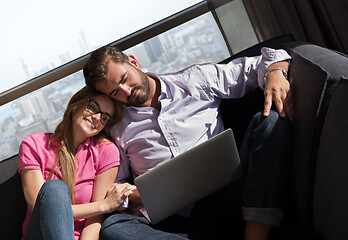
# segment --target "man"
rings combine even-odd
[[[246,175],[244,213],[243,217],[247,221],[245,239],[267,239],[272,225],[280,224],[282,214],[281,205],[282,199],[286,181],[286,155],[281,151],[286,151],[289,137],[281,134],[274,134],[274,129],[282,131],[288,125],[280,120],[277,113],[270,110],[273,101],[281,117],[285,117],[285,109],[291,117],[291,105],[287,103],[287,95],[290,87],[286,77],[290,57],[284,50],[262,49],[262,55],[257,57],[236,59],[226,65],[210,64],[194,65],[176,73],[157,76],[151,73],[143,73],[139,63],[133,55],[127,56],[113,47],[104,47],[93,52],[83,70],[87,85],[96,89],[125,104],[123,121],[115,127],[115,141],[120,149],[122,161],[117,180],[124,181],[130,177],[134,178],[155,167],[159,164],[172,158],[205,141],[223,130],[223,124],[218,109],[221,99],[242,97],[248,92],[258,87],[263,88],[265,93],[264,118],[260,115],[254,120],[241,150],[241,158]],[[141,206],[141,200],[137,190],[129,198],[129,208]],[[280,173],[265,181],[260,187],[260,176],[270,176],[269,171],[275,171]],[[112,229],[122,228],[121,224],[113,224]],[[262,169],[260,174],[255,174],[259,169]],[[263,164],[252,164],[257,161]],[[257,134],[263,135],[259,139]]]

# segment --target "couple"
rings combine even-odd
[[[62,121],[53,134],[34,134],[24,139],[19,152],[19,169],[22,175],[23,189],[28,206],[28,212],[23,227],[27,239],[74,239],[98,239],[99,230],[101,239],[183,239],[179,236],[153,229],[148,224],[145,218],[126,214],[113,214],[107,218],[102,227],[103,214],[112,212],[117,209],[135,209],[141,205],[141,200],[136,188],[125,182],[143,173],[159,164],[176,156],[222,131],[223,125],[218,109],[222,98],[237,98],[258,87],[265,89],[265,105],[263,114],[256,115],[248,130],[240,153],[246,178],[243,213],[243,218],[247,221],[245,239],[266,239],[272,226],[280,223],[282,215],[282,207],[287,177],[288,150],[290,139],[290,129],[288,121],[278,117],[285,117],[285,109],[291,110],[291,104],[287,104],[289,85],[286,76],[290,57],[285,51],[263,48],[261,56],[236,59],[226,65],[210,64],[194,65],[176,73],[159,76],[141,71],[140,65],[133,55],[127,56],[113,47],[104,47],[93,52],[84,69],[84,75],[88,86],[76,93],[70,101]],[[270,110],[274,100],[279,114]],[[116,181],[121,184],[111,185],[117,175]],[[120,110],[120,103],[124,104],[124,110]],[[288,117],[292,116],[291,111],[287,111]],[[116,141],[117,148],[111,141]]]

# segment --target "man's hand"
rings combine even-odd
[[[276,70],[269,73],[266,78],[266,83],[264,91],[265,97],[264,107],[264,111],[263,115],[268,116],[273,102],[275,102],[277,110],[280,116],[283,117],[288,116],[291,120],[293,116],[293,110],[291,100],[290,85],[286,78],[281,70]],[[287,71],[288,69],[288,62],[279,62],[271,65],[267,70],[273,69],[279,67]]]

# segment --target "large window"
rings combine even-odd
[[[104,0],[61,0],[57,1],[37,0],[12,0],[1,3],[0,12],[0,28],[2,32],[1,37],[0,52],[2,56],[0,60],[0,73],[1,79],[0,92],[4,91],[85,54],[101,46],[105,45],[195,4],[201,0],[172,0],[168,1],[158,0],[138,0],[126,1]]]
[[[98,1],[98,6],[88,5],[88,1],[84,1],[79,12],[86,5],[94,7],[94,11],[84,11],[84,14],[77,13],[75,17],[80,24],[68,16],[74,15],[69,5],[69,12],[64,12],[62,6],[56,6],[56,9],[61,9],[60,18],[52,18],[63,23],[67,17],[67,24],[75,25],[76,33],[55,29],[67,39],[56,42],[51,37],[42,35],[54,35],[55,31],[51,29],[60,26],[52,23],[49,31],[37,32],[30,34],[24,28],[22,43],[18,48],[13,47],[10,51],[6,49],[9,58],[20,63],[5,63],[8,69],[2,67],[0,71],[5,78],[9,78],[12,85],[16,85],[15,81],[23,81],[77,58],[103,45],[113,42],[119,38],[155,21],[198,1],[158,1],[156,8],[164,7],[172,10],[148,19],[143,15],[154,11],[146,11],[147,6],[140,4],[144,1],[135,1],[141,9],[134,7],[133,11],[127,11],[111,4],[118,1],[110,1],[109,5],[105,1]],[[228,48],[216,21],[211,12],[207,12],[161,33],[124,51],[125,53],[134,55],[139,61],[144,72],[148,71],[157,74],[172,72],[195,63],[212,62],[218,62],[230,56]],[[82,71],[77,72],[39,89],[0,106],[0,161],[17,154],[19,145],[26,135],[41,132],[53,132],[56,126],[60,121],[69,99],[76,91],[84,86]],[[257,42],[255,35],[243,7],[241,0],[235,0],[216,10],[217,15],[221,15],[221,26],[231,22],[233,26],[228,25],[225,33],[230,39],[233,34],[239,35],[228,40],[230,48],[233,52],[241,50]],[[124,23],[128,31],[106,23],[109,16],[115,21]],[[32,40],[24,41],[24,35],[28,35],[34,40],[39,41],[35,47]],[[132,13],[121,20],[119,12],[125,12]],[[92,18],[99,23],[99,27],[91,28]],[[91,13],[101,12],[107,16],[99,18]],[[43,12],[41,18],[45,15],[47,19],[51,19],[47,12]],[[38,1],[33,1],[33,5],[45,3]],[[168,7],[169,2],[177,2],[172,6]],[[155,4],[156,0],[143,2]],[[66,7],[69,2],[59,2]],[[71,38],[75,38],[74,42],[70,44]],[[35,50],[31,50],[30,44],[32,44]],[[75,5],[74,0],[70,5]],[[21,29],[19,24],[16,29]],[[3,86],[2,91],[7,89]],[[105,35],[103,31],[109,33]]]
[[[230,56],[223,38],[211,13],[207,13],[166,32],[144,42],[124,51],[127,55],[131,54],[136,56],[137,59],[140,63],[144,72],[148,71],[158,74],[168,73],[176,71],[193,64],[197,63],[218,62]]]

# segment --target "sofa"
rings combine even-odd
[[[294,108],[294,117],[293,121],[294,139],[292,148],[291,176],[288,197],[288,201],[283,222],[280,228],[275,228],[272,235],[274,239],[348,239],[348,222],[345,218],[348,213],[348,178],[347,174],[348,170],[348,104],[347,100],[348,96],[348,56],[339,52],[304,42],[298,42],[291,40],[291,36],[282,36],[259,44],[238,54],[240,56],[257,55],[261,47],[266,46],[285,49],[292,57],[288,75],[291,86],[291,91]],[[231,127],[236,135],[237,145],[239,145],[248,124],[254,114],[263,109],[263,94],[261,90],[257,89],[241,99],[233,100],[225,100],[220,107],[222,116],[226,127]],[[230,109],[239,114],[236,120]],[[229,58],[223,62],[229,62]]]
[[[292,149],[291,176],[287,204],[282,224],[272,230],[271,239],[328,239],[336,240],[348,238],[348,222],[344,216],[348,216],[348,153],[348,57],[341,53],[305,42],[296,42],[291,35],[284,35],[258,44],[237,54],[223,61],[222,64],[240,56],[251,56],[259,54],[261,47],[283,48],[291,55],[292,59],[289,71],[289,78],[295,114],[293,122],[294,138]],[[26,203],[22,192],[20,176],[17,170],[17,155],[0,162],[0,205],[1,209],[0,222],[0,239],[21,239],[21,225],[24,219],[26,210]],[[254,114],[263,109],[263,92],[258,88],[241,99],[223,100],[220,107],[225,126],[233,129],[237,144],[239,146],[249,122]],[[236,239],[243,235],[235,233]],[[233,230],[227,229],[233,237]]]

